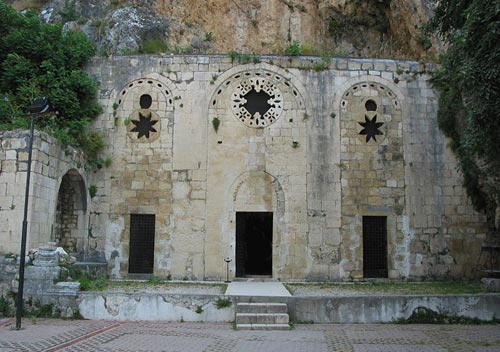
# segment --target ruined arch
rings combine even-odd
[[[87,192],[84,179],[76,169],[71,169],[64,174],[61,180],[57,196],[57,200],[53,238],[57,246],[63,247],[68,253],[83,253],[87,248],[87,234],[88,230],[87,223]]]

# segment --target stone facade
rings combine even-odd
[[[61,164],[56,172],[43,178],[50,185],[42,204],[50,204],[49,221],[42,222],[34,232],[42,239],[53,239],[76,252],[94,250],[104,251],[112,277],[123,277],[134,271],[181,279],[225,279],[227,257],[231,276],[252,276],[250,265],[255,265],[256,273],[282,280],[350,280],[368,278],[367,263],[384,264],[380,273],[372,276],[396,279],[413,279],[473,276],[481,245],[486,238],[486,218],[474,211],[462,187],[454,159],[437,127],[435,95],[428,81],[427,66],[415,62],[357,59],[332,59],[327,70],[315,71],[319,58],[261,57],[253,63],[242,64],[226,56],[143,56],[94,59],[87,70],[101,82],[100,100],[105,110],[93,126],[105,133],[107,147],[104,153],[112,158],[111,166],[92,173],[70,166],[74,162],[63,153],[52,152],[51,156]],[[384,243],[372,259],[369,247],[370,222],[374,219],[382,224]],[[2,169],[11,159],[17,166],[20,150],[5,144],[6,137],[2,137]],[[11,192],[5,177],[26,177],[22,170],[8,169],[0,177],[2,200]],[[13,236],[1,231],[3,251],[17,249]],[[269,245],[269,259],[250,253],[250,247],[261,245],[263,255]],[[252,227],[252,222],[267,222],[258,214],[268,214],[270,230],[263,230],[267,225]],[[85,190],[91,184],[97,186],[97,194],[91,199]],[[21,231],[12,225],[11,233],[17,236]],[[251,242],[267,231],[260,243]],[[20,200],[15,200],[16,209],[23,209]],[[15,202],[2,203],[2,211]],[[69,183],[78,191],[68,192]],[[270,263],[268,268],[262,269],[262,262]],[[35,160],[43,169],[44,160]]]
[[[82,177],[88,177],[84,167],[84,158],[82,154],[72,148],[63,148],[57,144],[55,139],[42,133],[35,131],[34,135],[29,200],[28,224],[27,239],[29,248],[35,248],[57,239],[59,243],[69,244],[68,239],[72,238],[70,248],[81,251],[88,249],[87,236],[88,226],[87,208],[88,190],[88,182]],[[0,253],[19,253],[20,249],[26,182],[26,176],[29,142],[29,131],[0,131],[0,224]]]

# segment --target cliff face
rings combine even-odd
[[[115,54],[136,52],[225,53],[231,50],[249,53],[284,53],[285,49],[295,42],[302,44],[302,54],[318,54],[327,53],[337,55],[418,59],[428,59],[435,54],[438,43],[433,41],[434,47],[426,51],[429,43],[420,33],[419,26],[432,15],[432,0],[270,0],[67,0],[35,1],[18,0],[9,2],[19,10],[35,6],[47,22],[64,21],[67,27],[80,28],[96,41],[102,54]]]
[[[222,53],[231,50],[260,53],[281,53],[294,41],[300,42],[312,55],[326,50],[353,56],[368,56],[418,58],[426,56],[419,28],[421,24],[429,19],[432,13],[430,1],[420,0],[373,0],[369,1],[349,0],[311,0],[307,1],[289,0],[158,0],[157,5],[158,13],[178,19],[180,26],[172,29],[171,36],[179,41],[183,35],[183,25],[191,25],[206,32],[212,32],[215,39],[213,49]]]

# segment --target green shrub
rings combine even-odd
[[[232,301],[228,298],[223,298],[225,299],[219,298],[214,302],[217,308],[217,309],[221,309],[229,307],[232,305]]]
[[[228,56],[232,59],[231,60],[233,63],[235,59],[239,57],[240,54],[237,51],[231,50],[228,52]]]
[[[300,47],[300,53],[303,55],[317,55],[321,52],[317,48],[310,44],[306,44],[301,44]]]
[[[0,314],[4,316],[9,316],[10,314],[11,308],[8,300],[2,295],[0,295]]]
[[[75,267],[70,265],[68,266],[69,274],[72,280],[79,282],[81,286],[81,290],[86,291],[96,291],[105,289],[109,285],[109,281],[107,277],[103,277],[99,275],[98,271],[86,271]]]
[[[97,157],[92,140],[94,136],[88,129],[92,119],[102,112],[102,108],[97,101],[97,93],[98,83],[83,69],[86,64],[95,54],[95,44],[89,41],[84,33],[71,30],[63,31],[61,24],[44,24],[34,12],[19,13],[3,1],[0,1],[0,11],[2,18],[2,39],[0,43],[0,65],[2,69],[2,77],[0,85],[0,124],[2,129],[27,128],[29,121],[26,117],[26,112],[34,97],[47,97],[52,111],[43,118],[36,118],[36,129],[44,131],[57,138],[61,144],[73,146],[83,150],[89,159]],[[76,20],[73,0],[67,2],[60,14],[64,21]],[[98,147],[103,148],[104,143],[100,143]]]
[[[164,282],[164,280],[156,276],[152,275],[153,276],[150,276],[148,280],[148,284],[156,285],[160,284]]]
[[[106,167],[110,167],[112,165],[112,161],[113,161],[111,157],[109,156],[105,158],[104,161],[104,166]]]
[[[314,63],[313,68],[314,71],[318,72],[323,71],[328,69],[328,65],[323,61],[319,61],[319,62]]]
[[[94,198],[96,196],[97,192],[97,190],[98,190],[96,185],[90,185],[89,190],[89,194],[91,198]]]
[[[301,50],[300,43],[297,41],[296,41],[288,47],[285,51],[286,54],[290,56],[297,56],[301,55]]]
[[[162,40],[156,39],[148,39],[143,41],[138,51],[139,53],[144,54],[155,54],[164,53],[168,51],[168,47]]]
[[[81,286],[81,290],[84,291],[99,291],[104,290],[107,286],[108,288],[109,280],[106,278],[95,278],[85,277],[78,280]]]
[[[214,38],[213,32],[206,32],[205,35],[205,41],[210,42],[211,42],[215,39]]]
[[[218,117],[214,117],[212,121],[212,124],[215,131],[217,133],[221,122],[219,118]]]
[[[403,324],[476,324],[474,325],[489,323],[498,324],[500,321],[494,318],[490,321],[481,320],[477,318],[473,318],[461,316],[449,316],[445,314],[436,312],[429,308],[425,307],[417,307],[412,313],[410,317],[406,319],[402,318],[395,320],[394,323]]]

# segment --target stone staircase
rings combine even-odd
[[[289,321],[288,308],[286,303],[237,303],[236,310],[236,316],[235,321],[237,330],[290,330]]]

